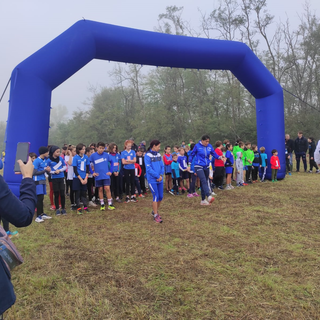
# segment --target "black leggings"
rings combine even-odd
[[[124,169],[125,178],[126,188],[126,195],[129,196],[129,187],[131,187],[131,196],[135,196],[135,169]]]
[[[114,175],[114,172],[111,176],[111,191],[113,195],[115,198],[119,197],[119,184],[120,178],[119,180],[119,175],[117,176]]]
[[[60,194],[61,204],[62,209],[65,209],[65,190],[58,190],[60,191],[55,191],[54,194],[54,202],[57,210],[59,207],[59,196]]]
[[[6,232],[9,231],[9,222],[0,216],[0,223],[2,219],[3,227]]]
[[[81,208],[80,203],[80,199],[81,197],[81,202],[82,202],[85,209],[88,205],[88,201],[86,196],[86,192],[88,191],[84,190],[77,190],[76,192],[75,190],[76,198],[76,202],[77,208]]]
[[[246,181],[250,181],[250,178],[252,170],[252,166],[247,166],[246,175]]]
[[[252,179],[253,181],[257,181],[258,179],[259,166],[253,166],[252,169]]]
[[[37,206],[36,204],[37,212],[37,216],[41,216],[43,212],[43,208],[44,194],[39,194],[41,195],[37,195]]]
[[[88,178],[87,182],[87,186],[88,194],[89,201],[92,201],[93,194],[93,190],[94,180],[93,178]]]
[[[67,185],[70,189],[68,190],[70,190],[69,195],[70,193],[70,199],[71,205],[75,204],[75,191],[73,189],[73,180],[67,180]]]
[[[223,167],[218,167],[220,166],[216,167],[215,166],[214,183],[216,187],[218,187],[223,185],[223,181],[225,172],[225,168]]]

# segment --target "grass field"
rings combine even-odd
[[[320,174],[294,173],[292,177],[276,183],[259,183],[229,191],[220,191],[212,205],[201,207],[199,198],[175,197],[166,194],[160,211],[165,223],[159,225],[153,222],[150,215],[151,201],[150,196],[134,204],[117,204],[115,212],[93,210],[88,214],[79,216],[69,211],[66,217],[56,217],[41,224],[33,223],[30,227],[19,230],[19,237],[13,238],[26,262],[12,272],[12,277],[17,296],[17,302],[6,315],[7,320],[39,319],[199,319],[320,319],[320,309],[320,233],[320,213],[319,190]]]

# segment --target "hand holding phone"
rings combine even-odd
[[[29,158],[30,144],[29,142],[19,142],[17,145],[16,157],[14,167],[14,171],[16,172],[20,172],[21,170],[21,166],[19,166],[18,160],[21,160],[21,162],[26,164],[27,163]]]
[[[20,169],[19,171],[20,171],[23,176],[23,178],[31,178],[33,177],[33,173],[34,169],[33,163],[30,157],[27,163],[25,165],[20,159],[17,161],[19,165]]]

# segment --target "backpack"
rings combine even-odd
[[[23,263],[23,259],[16,248],[12,241],[10,239],[8,235],[1,225],[0,226],[0,256],[10,271],[17,266]]]

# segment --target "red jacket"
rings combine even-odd
[[[272,169],[280,169],[280,161],[278,157],[278,156],[273,155],[270,160],[271,168]]]
[[[165,165],[171,165],[172,161],[173,160],[169,160],[166,153],[165,155],[164,153],[163,160]],[[168,154],[169,156],[172,154]]]
[[[215,164],[214,162],[215,167],[224,167],[224,163],[223,160],[215,159]],[[223,152],[220,150],[222,149],[216,148],[215,151],[219,157],[222,156],[223,156]]]
[[[137,163],[133,164],[135,165],[135,176],[141,176],[142,170],[141,171],[141,166]]]

